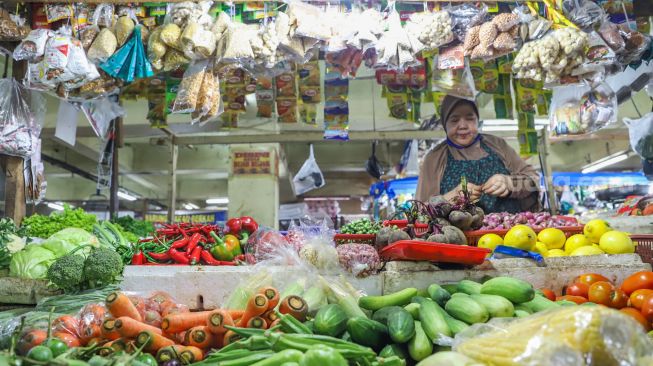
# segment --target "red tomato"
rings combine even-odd
[[[19,340],[17,344],[17,349],[18,353],[22,355],[26,355],[30,349],[43,343],[47,338],[47,332],[38,329],[34,329],[30,331],[23,334]]]
[[[632,275],[625,279],[621,286],[622,290],[629,295],[636,290],[641,289],[653,289],[653,271],[641,271]]]
[[[620,289],[616,289],[611,292],[610,297],[610,302],[609,306],[612,308],[619,309],[626,307],[628,303],[628,295],[627,295]]]
[[[653,295],[653,290],[649,289],[638,289],[640,290],[636,290],[630,295],[629,300],[629,306],[641,310],[642,305],[644,301],[649,295]]]
[[[601,304],[606,306],[610,305],[611,298],[611,294],[614,290],[614,286],[610,283],[606,281],[599,281],[593,283],[589,288],[588,296],[588,300],[597,304]]]
[[[589,288],[590,286],[584,283],[580,282],[576,283],[574,283],[568,286],[567,287],[565,291],[565,295],[578,296],[584,297],[587,298],[588,296]]]
[[[604,276],[596,273],[587,273],[579,276],[572,282],[575,283],[583,283],[589,286],[590,286],[594,283],[600,281],[610,282],[610,280]]]
[[[580,296],[564,295],[566,296],[561,296],[556,298],[556,301],[564,300],[573,302],[580,305],[588,301],[587,298]]]
[[[642,304],[641,311],[642,315],[650,322],[653,322],[653,295],[648,295],[644,300]]]
[[[630,307],[626,307],[621,309],[620,310],[620,311],[630,316],[643,326],[647,332],[648,331],[652,329],[651,328],[650,324],[647,320],[640,312],[640,311],[634,308]]]
[[[550,289],[545,288],[540,290],[544,295],[547,298],[552,301],[556,301],[555,300],[556,297],[554,292]]]

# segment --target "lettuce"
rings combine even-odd
[[[13,255],[10,264],[10,276],[23,278],[38,279],[45,278],[49,266],[53,263],[56,258],[55,254],[51,251],[42,247],[37,244],[30,244],[23,250]]]

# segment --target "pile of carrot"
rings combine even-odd
[[[249,298],[246,309],[242,310],[219,309],[207,311],[191,312],[186,306],[175,303],[167,293],[158,292],[147,298],[131,296],[116,291],[108,295],[104,306],[97,304],[87,305],[78,316],[61,316],[52,322],[52,331],[54,336],[64,341],[71,347],[99,344],[101,348],[101,353],[108,354],[114,351],[124,350],[129,352],[143,346],[143,351],[156,355],[157,360],[161,362],[174,358],[179,359],[186,364],[201,361],[209,350],[218,349],[240,339],[240,336],[227,328],[232,327],[268,329],[279,324],[278,313],[289,314],[301,321],[305,320],[305,312],[297,312],[293,302],[297,296],[290,296],[280,301],[278,290],[272,287],[263,287]],[[30,337],[35,339],[32,344],[46,338],[40,334],[33,333]]]

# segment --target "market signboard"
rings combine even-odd
[[[261,150],[237,150],[232,152],[231,160],[232,164],[232,175],[270,175],[274,173],[272,162],[272,155],[271,151]]]
[[[225,222],[227,218],[227,211],[216,211],[214,212],[208,212],[189,214],[181,214],[175,215],[175,223],[188,223],[217,224]],[[149,213],[145,215],[144,220],[157,223],[163,223],[167,222],[167,213],[159,212],[154,213]]]

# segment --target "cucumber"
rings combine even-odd
[[[445,321],[449,327],[453,336],[461,332],[470,326],[466,323],[453,317],[446,312],[443,307],[438,307],[437,309],[443,317]]]
[[[489,319],[489,314],[486,308],[468,296],[457,296],[448,301],[444,309],[453,317],[469,324],[484,323]]]
[[[388,358],[394,356],[396,356],[402,359],[406,359],[408,356],[406,353],[405,349],[401,345],[395,344],[390,344],[388,345],[387,345],[380,351],[379,356],[384,358]],[[413,328],[414,330],[414,326],[413,324]]]
[[[420,361],[426,358],[432,354],[433,350],[433,345],[424,332],[421,325],[420,321],[415,321],[415,336],[410,340],[408,344],[408,348],[409,354],[412,359],[416,361]]]
[[[417,292],[416,296],[429,297],[428,289],[418,289]]]
[[[393,306],[403,306],[411,302],[411,300],[418,292],[416,288],[407,288],[405,289],[391,294],[380,296],[364,296],[359,299],[359,306],[364,309],[376,311],[384,307]]]
[[[530,301],[523,303],[522,304],[530,309],[534,313],[535,313],[553,308],[561,307],[559,303],[552,301],[543,296],[539,295],[535,295],[533,299]]]
[[[330,304],[320,308],[315,317],[313,326],[315,333],[335,337],[341,336],[347,328],[348,317],[344,311],[339,305],[334,304]]]
[[[406,343],[415,335],[414,320],[411,314],[407,310],[401,309],[391,313],[387,320],[387,326],[389,335],[392,340],[397,343]]]
[[[469,295],[476,294],[480,294],[481,288],[482,288],[482,284],[469,280],[460,280],[462,281],[458,282],[457,287],[458,292],[459,292],[465,293]]]
[[[437,284],[431,284],[427,290],[431,299],[433,299],[437,304],[441,306],[445,306],[446,302],[451,298],[451,294]]]
[[[516,304],[527,302],[533,300],[535,292],[531,284],[522,280],[509,277],[496,277],[489,280],[482,284],[481,291],[482,294],[498,295],[502,296]]]
[[[362,317],[356,317],[354,318],[350,318],[347,322],[347,330],[351,337],[352,341],[361,345],[370,347],[377,351],[381,349],[388,343],[388,330],[386,326],[376,321]]]
[[[458,292],[457,288],[457,284],[453,283],[455,284],[442,284],[441,287],[452,295]]]
[[[421,324],[424,331],[430,340],[435,343],[443,337],[451,337],[452,333],[443,316],[438,310],[439,305],[431,300],[426,300],[421,303],[419,314]]]
[[[452,293],[451,298],[462,297],[469,297],[469,295],[465,293],[459,292],[453,294]]]
[[[403,308],[411,314],[414,320],[419,320],[419,310],[421,306],[419,303],[411,303],[407,305]]]
[[[510,301],[503,297],[497,295],[477,294],[473,294],[475,295],[470,295],[473,300],[476,301],[485,307],[492,318],[499,317],[514,317],[514,305]]]
[[[387,320],[390,314],[396,311],[400,310],[404,310],[405,309],[399,306],[388,306],[390,307],[385,307],[378,310],[373,313],[372,318],[372,319],[381,323],[385,325],[387,325]]]
[[[515,312],[515,317],[520,318],[527,317],[531,315],[533,315],[529,312],[521,309],[516,309]]]
[[[521,311],[529,313],[527,314],[532,314],[533,312],[533,310],[529,307],[523,304],[518,304],[514,306],[515,311]]]

